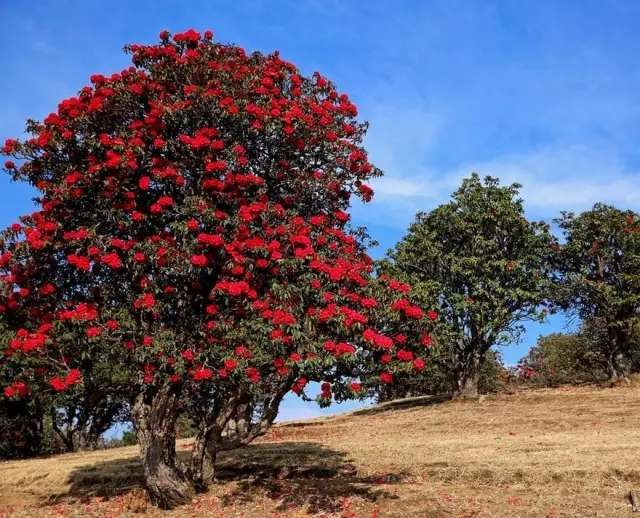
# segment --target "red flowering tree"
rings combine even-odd
[[[122,368],[130,379],[133,421],[141,448],[145,479],[152,501],[166,508],[185,502],[210,480],[222,430],[244,405],[255,405],[289,390],[301,392],[309,379],[323,381],[321,401],[359,396],[369,385],[392,382],[394,371],[413,372],[425,366],[417,347],[426,331],[422,312],[407,299],[409,287],[388,279],[374,279],[363,232],[349,229],[347,208],[352,195],[367,201],[373,194],[365,181],[379,174],[360,145],[367,126],[356,121],[356,107],[319,73],[308,79],[278,55],[247,54],[242,48],[214,43],[211,34],[189,31],[172,36],[163,31],[159,45],[129,45],[133,66],[112,76],[93,75],[89,85],[41,122],[28,121],[29,139],[6,141],[3,151],[14,159],[4,165],[14,179],[27,181],[39,191],[39,209],[2,233],[0,245],[0,314],[13,333],[2,345],[4,360],[16,374],[4,393],[12,398],[28,392],[75,390],[83,381],[83,359],[97,356]],[[175,421],[182,412],[192,415],[200,427],[189,466],[180,466],[175,455]]]

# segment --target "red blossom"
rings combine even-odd
[[[245,369],[245,375],[250,382],[254,384],[258,383],[260,381],[261,377],[259,372],[257,368],[251,367],[249,367]]]
[[[8,386],[4,388],[4,393],[5,397],[10,398],[17,396],[17,397],[22,398],[28,396],[31,392],[29,388],[25,382],[19,381],[15,381]]]
[[[103,333],[102,328],[95,326],[87,328],[86,333],[89,338],[99,337]]]
[[[213,371],[210,369],[201,366],[193,371],[192,377],[194,381],[199,381],[210,380],[213,376]]]
[[[102,264],[106,265],[113,269],[118,269],[122,268],[123,264],[118,254],[114,252],[107,254],[103,255],[100,260]]]
[[[382,383],[387,384],[391,384],[393,381],[393,374],[387,371],[380,373],[379,378]]]
[[[135,300],[134,305],[134,309],[152,309],[155,305],[156,301],[152,293],[145,293]]]
[[[224,240],[221,235],[216,235],[204,233],[200,233],[197,237],[197,240],[199,243],[214,247],[219,247],[224,245]]]
[[[191,264],[197,267],[206,267],[208,264],[208,260],[206,255],[200,254],[194,254],[191,258]]]

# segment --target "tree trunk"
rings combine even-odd
[[[480,374],[480,369],[484,360],[484,356],[473,352],[472,354],[460,360],[460,367],[454,372],[455,380],[454,378],[453,395],[453,399],[472,399],[477,398],[479,394],[478,389]]]
[[[234,415],[229,420],[222,433],[222,437],[230,444],[237,444],[239,447],[244,439],[246,439],[250,432],[251,422],[251,417],[252,409],[250,403],[244,403],[239,405]]]
[[[57,408],[53,405],[50,410],[53,431],[58,437],[64,446],[65,452],[70,453],[75,452],[76,448],[73,439],[73,433],[69,425],[62,429],[58,421],[59,416]]]
[[[609,339],[609,343],[606,352],[606,368],[610,383],[611,382],[615,382],[619,380],[621,374],[619,370],[617,359],[617,354],[619,347],[619,343],[620,335],[619,330],[615,327],[609,326],[607,330],[607,335]]]
[[[204,492],[213,480],[215,473],[215,464],[221,432],[218,426],[215,425],[200,429],[195,439],[191,455],[191,464],[190,469],[192,481],[197,491]]]
[[[179,505],[191,502],[195,493],[193,485],[180,468],[176,457],[175,446],[175,423],[178,416],[179,390],[175,385],[164,385],[155,391],[149,390],[144,392],[137,397],[133,410],[133,417],[137,439],[140,446],[145,481],[149,496],[153,504],[164,509],[171,509]]]
[[[454,395],[455,398],[464,399],[473,399],[478,397],[479,372],[465,373],[458,381]]]
[[[627,351],[628,347],[627,343],[628,337],[624,330],[618,327],[610,327],[608,331],[609,342],[609,346],[607,350],[607,359],[606,367],[610,382],[616,382],[622,379],[628,380],[626,371],[625,373],[623,351]]]
[[[289,391],[296,377],[290,376],[272,385],[271,390],[261,398],[255,398],[250,401],[241,402],[224,427],[217,447],[217,451],[229,450],[248,445],[254,440],[268,431],[277,416],[281,401]]]
[[[191,454],[190,473],[191,479],[197,491],[205,491],[214,478],[215,472],[215,463],[218,451],[222,450],[222,433],[232,418],[237,418],[239,408],[246,409],[245,405],[249,405],[249,396],[243,389],[239,389],[235,394],[229,394],[221,406],[215,406],[198,419],[199,430],[194,443]],[[243,410],[243,415],[247,410]]]
[[[78,450],[94,450],[98,449],[101,434],[96,434],[92,427],[84,427],[77,431],[77,440]]]
[[[617,365],[617,361],[614,354],[609,354],[607,358],[607,373],[609,377],[609,382],[617,382],[620,378],[620,373]]]

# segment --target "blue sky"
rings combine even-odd
[[[370,205],[354,208],[354,222],[365,225],[382,245],[372,252],[378,257],[401,236],[417,210],[428,210],[447,200],[463,176],[475,171],[522,183],[526,210],[531,218],[550,220],[563,209],[582,210],[601,200],[638,211],[640,207],[640,68],[636,65],[640,50],[640,1],[539,0],[501,1],[338,1],[334,0],[254,1],[43,1],[15,2],[0,0],[2,67],[0,78],[0,139],[21,135],[25,119],[45,117],[61,100],[74,94],[94,72],[108,73],[127,67],[127,57],[120,51],[125,43],[155,41],[159,30],[212,29],[219,40],[266,52],[277,49],[306,73],[321,71],[351,96],[371,125],[367,145],[373,162],[385,171],[385,177],[375,183],[376,199]],[[31,209],[29,189],[0,178],[0,226],[5,226]],[[515,363],[540,334],[563,329],[566,320],[559,315],[543,326],[532,326],[521,344],[504,349],[506,362]],[[282,417],[316,414],[316,408],[289,400]]]

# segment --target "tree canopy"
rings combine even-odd
[[[465,179],[450,201],[427,213],[419,213],[405,236],[389,253],[380,266],[382,271],[395,275],[411,284],[416,294],[426,302],[435,300],[441,317],[437,329],[438,347],[433,349],[432,358],[445,364],[451,373],[454,393],[465,395],[477,395],[479,368],[491,346],[510,343],[518,339],[524,319],[543,319],[545,313],[544,302],[550,286],[551,260],[555,241],[545,223],[527,221],[519,194],[520,185],[501,186],[497,178],[487,177],[482,180],[476,173]]]
[[[560,306],[572,311],[581,319],[602,331],[603,335],[599,341],[600,347],[607,358],[609,377],[615,379],[625,374],[624,364],[632,352],[634,328],[638,325],[640,312],[640,216],[632,211],[619,209],[599,202],[591,210],[578,214],[564,211],[557,221],[564,234],[565,240],[559,258],[559,277],[557,285],[557,300]]]
[[[211,32],[188,31],[173,35],[163,31],[159,45],[128,45],[133,66],[110,76],[96,74],[77,96],[65,100],[41,122],[28,121],[29,139],[5,141],[3,152],[13,157],[4,166],[14,179],[28,182],[38,190],[38,209],[0,235],[0,315],[12,335],[1,343],[3,366],[15,374],[4,390],[6,398],[19,398],[29,393],[78,391],[90,374],[89,359],[116,366],[128,382],[137,437],[141,445],[146,482],[153,502],[168,508],[188,500],[197,486],[205,485],[216,452],[210,448],[239,407],[273,388],[274,379],[301,393],[309,380],[324,381],[320,401],[360,396],[368,386],[391,382],[395,372],[419,372],[425,365],[422,345],[430,319],[410,299],[409,286],[387,277],[374,278],[364,230],[350,228],[348,209],[351,196],[368,201],[374,193],[366,182],[382,173],[369,162],[361,143],[367,126],[356,120],[356,106],[319,73],[307,78],[277,54],[265,55],[214,42]],[[175,457],[175,421],[186,411],[200,424],[189,467],[182,467]]]

